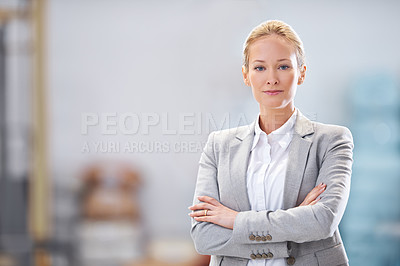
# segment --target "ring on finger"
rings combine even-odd
[[[203,216],[207,216],[208,209],[205,210],[205,215]]]

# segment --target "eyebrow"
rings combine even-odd
[[[284,58],[276,60],[279,62],[284,61],[290,61],[290,59]],[[262,60],[257,59],[259,60],[255,60],[251,63],[261,62],[262,63],[266,63],[264,62],[266,61]]]

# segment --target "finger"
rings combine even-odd
[[[326,186],[324,183],[322,186],[317,186],[312,190],[308,193],[306,198],[312,201],[313,200],[315,199],[325,190]]]
[[[323,191],[326,187],[326,184],[322,183],[318,185],[311,190],[309,194],[317,193],[322,189]]]
[[[216,207],[212,205],[207,203],[199,203],[195,205],[189,207],[189,209],[194,211],[196,210],[213,209]]]
[[[315,205],[321,198],[322,197],[318,197],[318,198],[309,203],[308,205]]]
[[[211,211],[207,211],[207,215],[204,214],[206,214],[205,211],[206,210],[198,210],[200,211],[196,211],[188,214],[189,216],[194,217],[203,217],[203,216],[205,217],[212,216],[212,212]]]
[[[203,202],[205,202],[213,205],[216,206],[220,205],[219,201],[218,201],[215,199],[211,197],[207,196],[199,196],[198,199],[199,200]]]
[[[326,188],[326,184],[321,183],[321,184],[315,187],[309,192],[304,200],[300,205],[300,206],[309,205],[313,200],[317,199],[317,198]]]
[[[319,191],[315,192],[311,193],[311,191],[306,197],[303,202],[305,204],[303,205],[307,205],[318,197],[319,193],[318,195]]]
[[[209,216],[202,216],[200,217],[194,217],[195,220],[201,222],[211,222],[211,223],[213,222],[213,218]]]

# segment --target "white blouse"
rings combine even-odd
[[[247,188],[251,209],[256,211],[269,210],[274,211],[283,207],[283,195],[285,176],[287,167],[289,150],[288,147],[292,139],[297,113],[297,108],[290,118],[279,128],[275,130],[268,135],[261,130],[259,123],[259,114],[255,126],[255,133],[253,143],[251,150],[247,172]],[[249,260],[248,266],[286,266],[285,258]],[[258,252],[261,254],[270,252],[261,248]],[[252,232],[256,235],[262,235],[263,232]]]

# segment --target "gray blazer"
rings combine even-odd
[[[249,259],[260,259],[260,255],[276,258],[286,258],[289,265],[325,265],[348,265],[348,259],[339,233],[338,226],[344,213],[349,194],[352,162],[353,142],[351,132],[345,127],[324,124],[311,121],[298,111],[293,138],[289,147],[289,158],[284,189],[284,209],[275,211],[251,211],[246,185],[246,174],[254,133],[255,122],[247,126],[213,132],[209,135],[207,143],[201,156],[193,204],[198,204],[197,196],[204,195],[213,197],[226,206],[239,212],[235,220],[233,230],[210,223],[192,221],[191,235],[198,253],[212,255],[210,265],[245,266]],[[321,182],[328,184],[320,200],[316,205],[297,207],[311,190]]]

